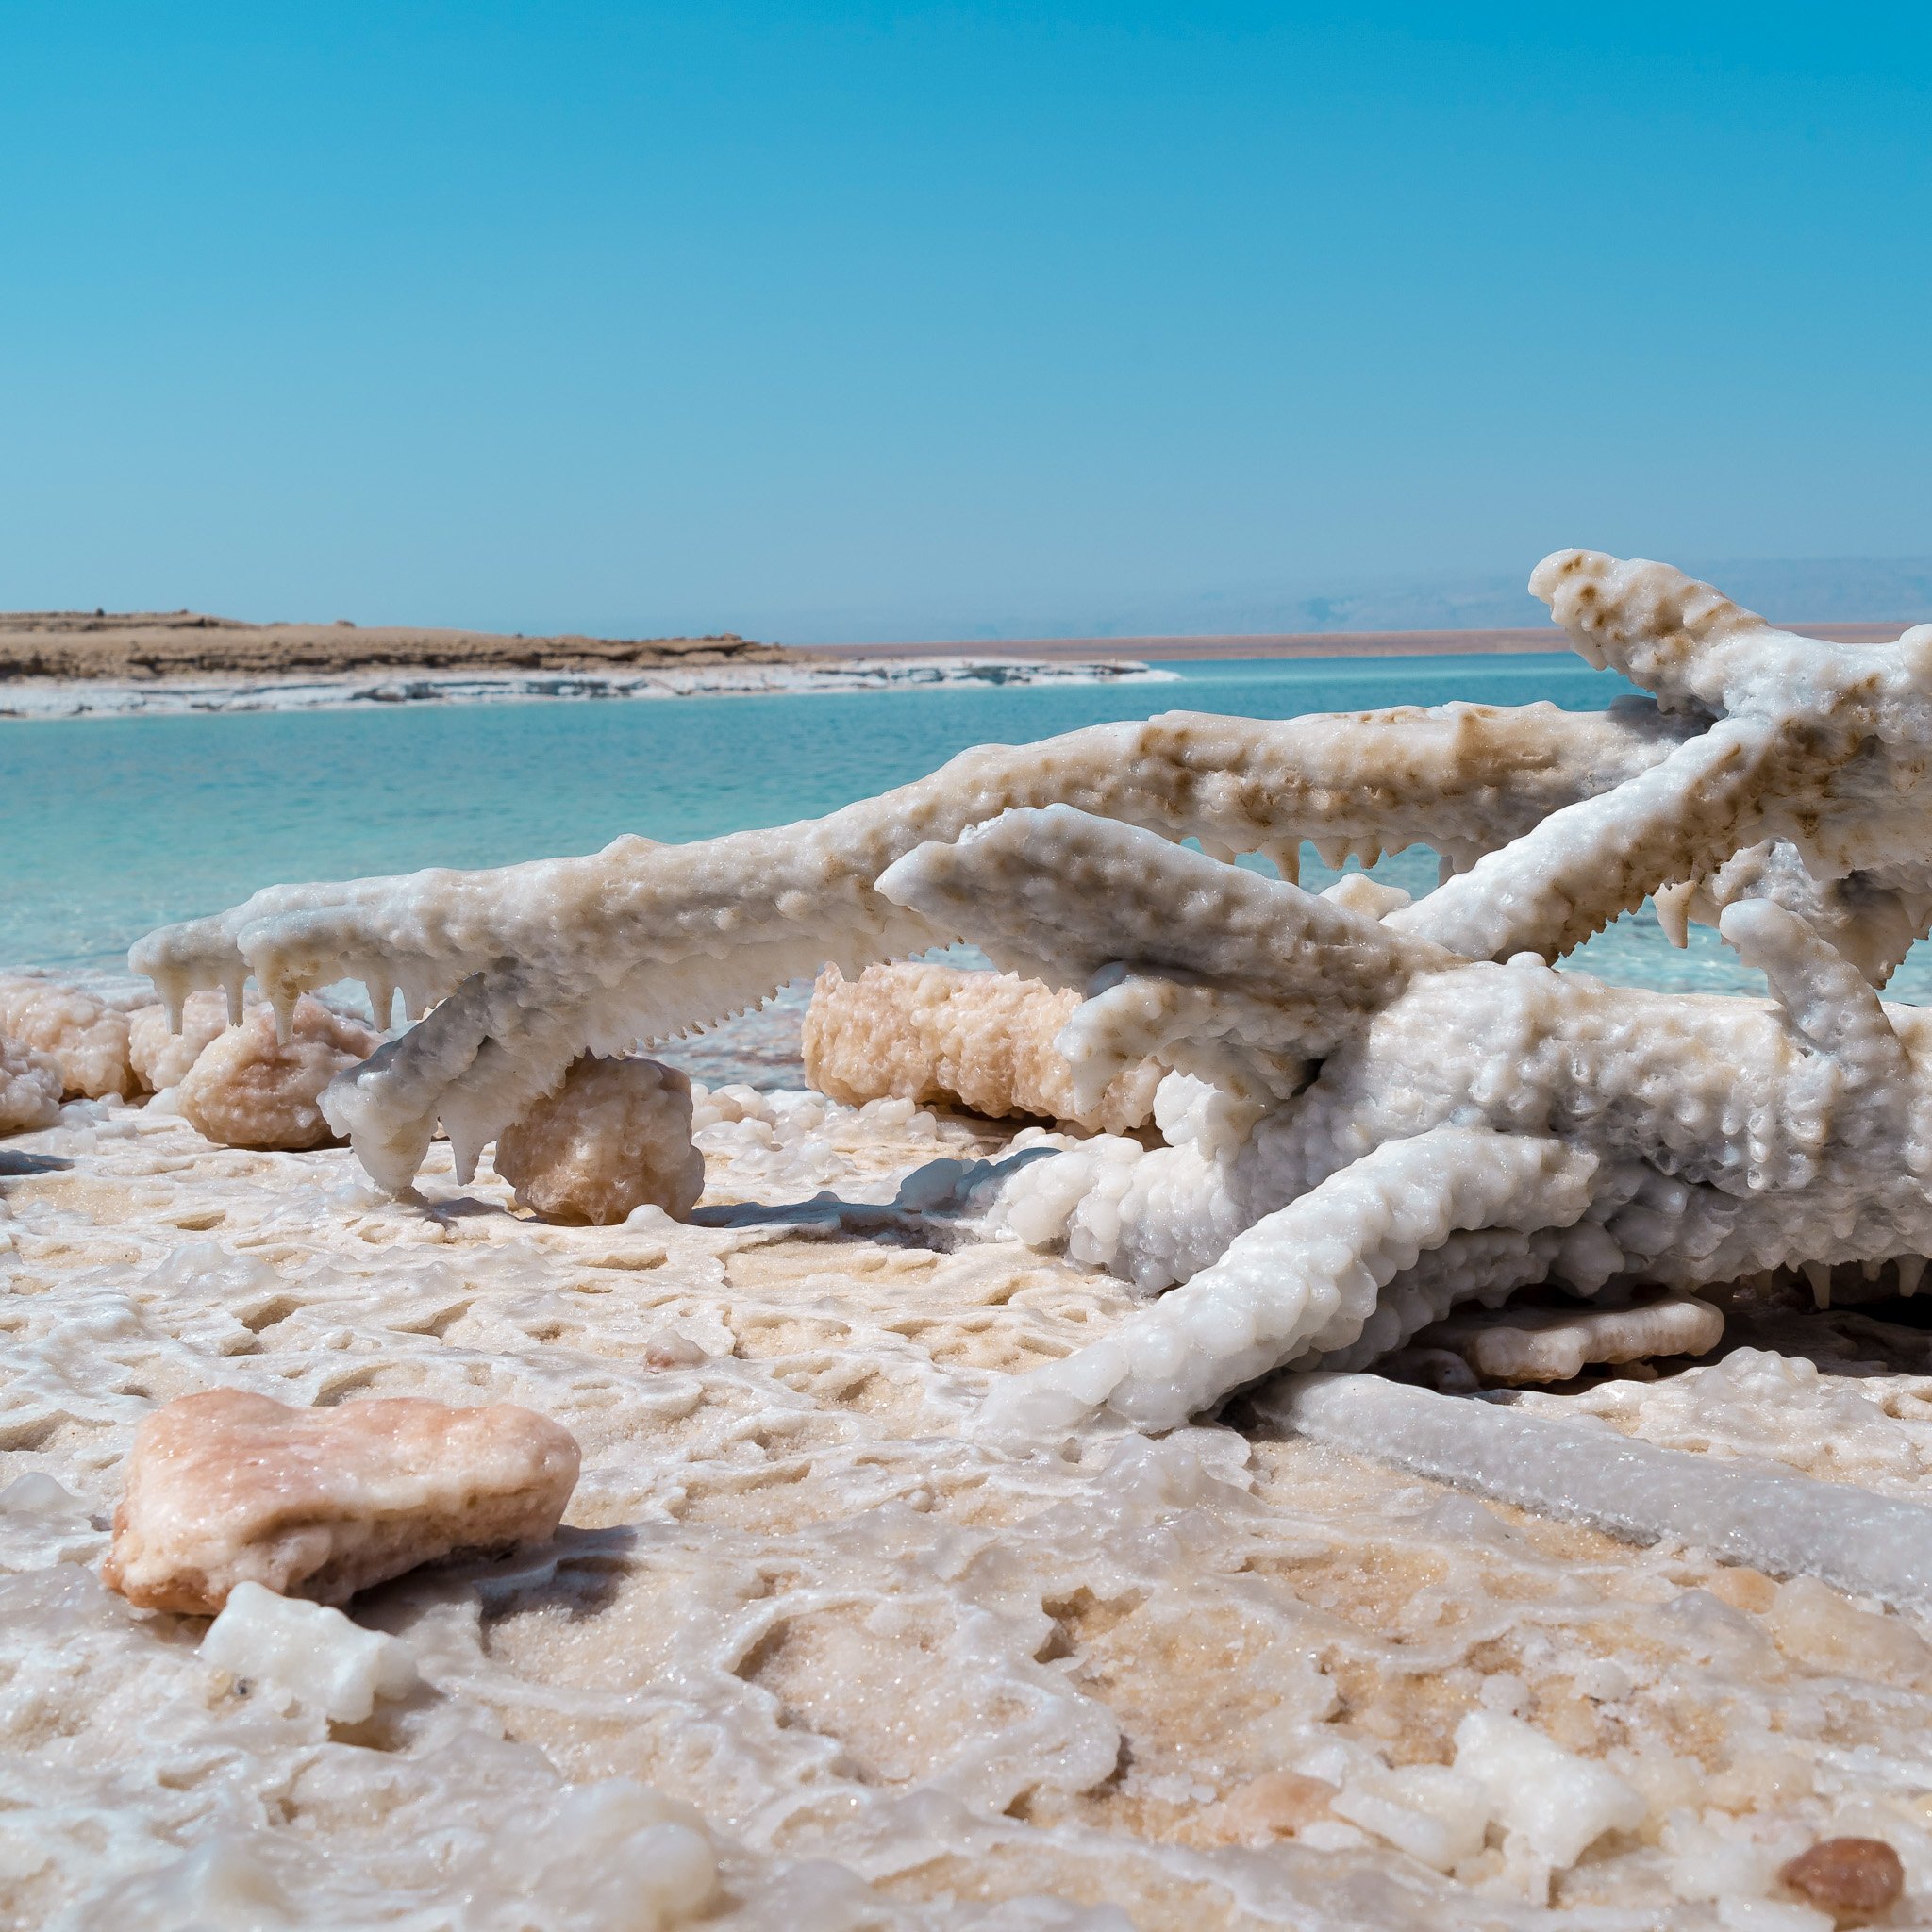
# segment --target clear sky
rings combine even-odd
[[[1509,573],[1562,542],[1683,558],[1922,557],[1932,550],[1932,8],[1844,7],[1296,7],[457,4],[0,4],[0,606],[198,607],[248,616],[640,631],[733,628],[782,640],[1017,632],[1222,589]]]

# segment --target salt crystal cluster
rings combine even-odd
[[[846,981],[834,965],[821,973],[801,1031],[806,1077],[818,1091],[853,1106],[891,1097],[963,1108],[986,1117],[1036,1116],[1116,1134],[1144,1125],[1151,1117],[1155,1091],[1165,1069],[1151,1059],[1124,1068],[1084,1103],[1075,1096],[1071,1066],[1056,1042],[1081,1005],[1079,994],[1008,974],[973,972],[930,961],[871,965],[856,981]]]
[[[201,1642],[200,1655],[207,1663],[241,1680],[265,1679],[286,1690],[331,1721],[355,1724],[370,1718],[378,1699],[405,1697],[421,1681],[408,1645],[382,1632],[363,1629],[334,1607],[282,1595],[251,1579],[235,1584]]]
[[[417,1397],[366,1400],[306,1411],[237,1390],[216,1390],[170,1401],[148,1416],[137,1430],[104,1575],[110,1586],[142,1607],[205,1614],[222,1610],[237,1585],[255,1582],[275,1592],[340,1604],[360,1590],[457,1551],[498,1551],[552,1536],[577,1479],[579,1457],[572,1435],[550,1420],[508,1403],[462,1408]]]
[[[127,1017],[83,989],[28,976],[0,977],[0,1038],[50,1058],[58,1069],[66,1097],[122,1096],[139,1090],[128,1061],[129,1025]]]
[[[17,1133],[49,1126],[58,1119],[64,1090],[64,1078],[59,1063],[51,1056],[28,1048],[12,1040],[0,1037],[0,1134]]]
[[[200,991],[188,996],[177,1025],[171,1025],[168,1011],[157,1003],[142,1007],[128,1015],[128,1063],[139,1079],[153,1093],[175,1088],[192,1070],[203,1052],[227,1030],[231,1023],[227,997],[222,992]]]
[[[360,1023],[305,995],[293,1008],[285,1037],[278,1033],[275,1014],[265,1006],[257,1006],[238,1025],[224,1030],[202,1048],[175,1086],[178,1109],[207,1138],[223,1145],[299,1150],[322,1144],[334,1137],[319,1097],[333,1077],[365,1059],[379,1044],[379,1036]]]
[[[518,1203],[552,1219],[603,1224],[621,1222],[641,1206],[653,1205],[679,1221],[687,1217],[704,1190],[704,1157],[692,1147],[691,1083],[684,1073],[645,1058],[607,1059],[586,1055],[574,1063],[557,1091],[538,1101],[498,1139],[494,1161],[498,1174],[514,1187]]]

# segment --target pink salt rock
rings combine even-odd
[[[283,1594],[340,1605],[358,1591],[452,1554],[497,1552],[552,1537],[575,1486],[581,1457],[574,1437],[554,1421],[511,1404],[460,1408],[425,1398],[369,1399],[325,1409],[297,1409],[243,1391],[217,1390],[172,1401],[144,1418],[137,1431],[103,1579],[138,1607],[192,1614],[216,1614],[238,1584],[250,1580]]]
[[[704,1189],[704,1158],[691,1144],[692,1108],[689,1076],[677,1070],[642,1058],[609,1059],[586,1055],[574,1061],[561,1086],[499,1137],[494,1158],[496,1173],[512,1185],[519,1204],[551,1220],[614,1224],[642,1205],[654,1204],[676,1220],[687,1218]]]
[[[229,1028],[229,1013],[225,993],[203,991],[190,993],[183,1004],[181,1031],[172,1032],[166,1008],[156,1004],[139,1008],[128,1015],[130,1066],[140,1082],[152,1093],[176,1086],[195,1063],[203,1051]]]
[[[59,1067],[65,1097],[129,1096],[140,1086],[128,1064],[128,1018],[81,989],[26,976],[0,977],[0,1033],[30,1051],[45,1055]]]
[[[380,1043],[382,1037],[358,1020],[335,1012],[307,994],[295,1004],[289,1041],[278,1040],[273,1008],[263,1004],[205,1046],[175,1088],[180,1113],[208,1139],[223,1145],[265,1149],[302,1150],[323,1145],[336,1137],[320,1108],[318,1095],[335,1074],[367,1058]]]
[[[57,1122],[65,1083],[60,1068],[51,1057],[30,1049],[17,1041],[0,1036],[0,1135],[26,1132],[52,1125]]]

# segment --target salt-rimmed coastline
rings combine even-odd
[[[694,696],[846,694],[864,691],[956,687],[1072,685],[1174,681],[1177,674],[1134,660],[1046,661],[960,658],[836,662],[724,664],[611,673],[538,670],[498,672],[396,670],[278,678],[176,677],[156,680],[21,678],[0,683],[0,717],[23,720],[340,709],[376,706],[656,699]]]

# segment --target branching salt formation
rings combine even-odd
[[[675,848],[623,839],[599,855],[489,872],[271,890],[227,915],[155,934],[134,955],[169,1002],[253,974],[283,1015],[303,988],[360,974],[383,1014],[397,985],[427,1018],[327,1090],[323,1106],[385,1186],[407,1187],[439,1122],[452,1138],[459,1174],[584,1051],[610,1054],[714,1018],[828,960],[841,973],[959,937],[1074,1003],[1058,1037],[1079,1120],[1133,1067],[1168,1067],[1152,1102],[1163,1145],[1108,1132],[1002,1172],[974,1197],[991,1231],[1052,1245],[1164,1295],[1103,1341],[1003,1386],[987,1426],[1034,1436],[1106,1407],[1145,1428],[1169,1427],[1282,1364],[1361,1367],[1469,1301],[1495,1307],[1521,1287],[1692,1289],[1778,1266],[1880,1262],[1932,1246],[1932,1096],[1922,1074],[1928,1023],[1874,992],[1932,913],[1932,625],[1878,647],[1834,646],[1781,631],[1665,565],[1565,551],[1531,579],[1580,652],[1654,693],[1594,717],[1457,706],[1268,724],[1180,714],[962,755],[931,777],[814,822]],[[1558,970],[1554,961],[1651,893],[1670,926],[1706,918],[1771,982],[1772,1002],[1641,993]],[[1416,901],[1357,880],[1316,897],[1293,883],[1303,836],[1331,862],[1423,841],[1445,860],[1440,889]],[[1260,851],[1278,879],[1226,862]]]
[[[1459,868],[1533,827],[1559,808],[1619,785],[1665,759],[1699,725],[1634,701],[1599,715],[1461,705],[1269,723],[1186,713],[1088,729],[1025,747],[978,747],[922,780],[815,821],[672,847],[627,836],[597,854],[476,873],[440,871],[336,884],[269,888],[228,913],[159,930],[132,949],[131,965],[153,979],[172,1012],[196,989],[226,990],[236,1012],[251,973],[286,1022],[298,993],[348,978],[364,979],[379,1021],[390,1015],[398,988],[420,1023],[330,1091],[327,1110],[376,1180],[396,1191],[409,1185],[439,1123],[449,1134],[466,1179],[485,1145],[556,1083],[580,1052],[617,1055],[732,1014],[830,961],[851,977],[871,962],[924,950],[958,936],[874,892],[873,882],[896,858],[926,841],[952,839],[1010,807],[1060,803],[1229,855],[1261,851],[1291,874],[1304,836],[1336,862],[1425,842]]]

